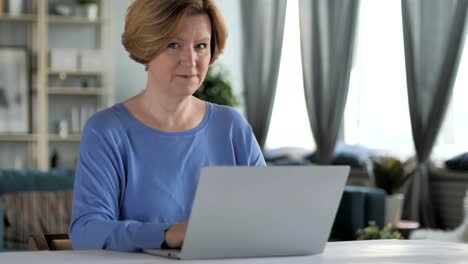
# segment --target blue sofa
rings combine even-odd
[[[331,233],[330,240],[352,240],[356,239],[356,233],[357,229],[367,226],[369,221],[375,221],[381,228],[384,224],[385,214],[385,199],[386,195],[384,191],[379,189],[364,187],[346,186],[344,191]],[[47,172],[35,170],[0,170],[0,195],[17,193],[34,192],[46,192],[73,191],[74,174],[74,170],[52,170]],[[4,238],[4,207],[0,202],[0,219],[2,219],[0,226],[0,238]],[[3,239],[0,239],[0,251],[4,248]],[[71,211],[66,213],[71,215]]]
[[[348,180],[349,185],[345,187],[333,226],[330,237],[330,241],[338,241],[355,240],[357,237],[357,230],[368,226],[370,221],[375,221],[376,225],[380,228],[384,227],[385,221],[386,197],[386,192],[380,188],[364,187],[365,186],[370,186],[369,177],[363,165],[367,155],[358,149],[352,152],[353,146],[341,145],[337,148],[341,150],[340,154],[335,154],[333,164],[338,165],[347,165],[352,168]],[[265,154],[266,161],[268,166],[312,166],[317,164],[312,163],[314,154],[305,154],[304,149],[298,148],[290,148],[286,147],[273,150]],[[360,186],[351,186],[354,184]]]
[[[18,194],[28,192],[47,192],[68,191],[72,192],[74,180],[74,170],[58,169],[45,171],[26,169],[22,170],[4,169],[0,171],[0,196],[11,194]],[[0,201],[0,217],[1,221],[0,228],[0,251],[4,250],[5,225],[8,219],[5,217],[4,206]]]
[[[346,186],[344,191],[342,197],[333,226],[330,239],[336,241],[355,240],[357,237],[356,231],[361,228],[368,226],[369,221],[375,221],[377,225],[381,228],[385,225],[385,217],[386,193],[384,190],[376,188],[352,186]]]

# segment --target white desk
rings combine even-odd
[[[269,258],[212,260],[182,261],[167,259],[141,253],[127,253],[107,251],[46,251],[26,252],[0,253],[0,263],[45,263],[49,264],[62,263],[144,263],[160,264],[189,262],[195,264],[202,263],[217,263],[246,264],[257,263],[262,264],[266,263],[271,264],[289,263],[293,264],[316,263],[324,264],[331,263],[422,263],[449,263],[453,264],[462,263],[468,263],[468,244],[463,244],[437,241],[393,240],[372,240],[368,241],[338,242],[332,242],[328,243],[325,252],[320,255],[300,257]]]

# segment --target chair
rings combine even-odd
[[[38,234],[30,237],[28,243],[28,250],[32,251],[45,250],[73,250],[72,245],[69,239],[69,234]]]

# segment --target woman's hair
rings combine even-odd
[[[164,48],[165,48],[181,29],[186,16],[206,14],[210,19],[212,31],[211,42],[211,57],[210,64],[214,63],[223,50],[225,46],[227,35],[227,30],[223,19],[219,10],[214,3],[214,0],[134,0],[127,10],[124,33],[122,35],[122,43],[132,59],[139,63],[146,64],[150,61]]]

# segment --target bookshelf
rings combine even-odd
[[[81,129],[87,118],[94,112],[114,104],[114,67],[112,38],[113,26],[111,22],[114,14],[114,0],[100,0],[98,18],[90,19],[81,14],[77,1],[65,0],[23,0],[23,10],[21,15],[10,15],[5,8],[0,13],[0,35],[9,37],[0,39],[0,50],[4,47],[21,47],[26,49],[28,54],[29,83],[28,88],[28,131],[18,132],[0,131],[0,168],[32,168],[46,170],[50,168],[51,152],[58,152],[62,161],[59,167],[74,167],[81,135]],[[53,7],[60,4],[74,9],[73,15],[61,16],[53,13]],[[97,69],[93,63],[93,54],[98,54],[103,64]],[[76,64],[72,69],[59,65],[67,58]],[[60,51],[58,60],[52,58],[57,51]],[[63,60],[61,54],[67,55]],[[0,67],[0,82],[2,72]]]

